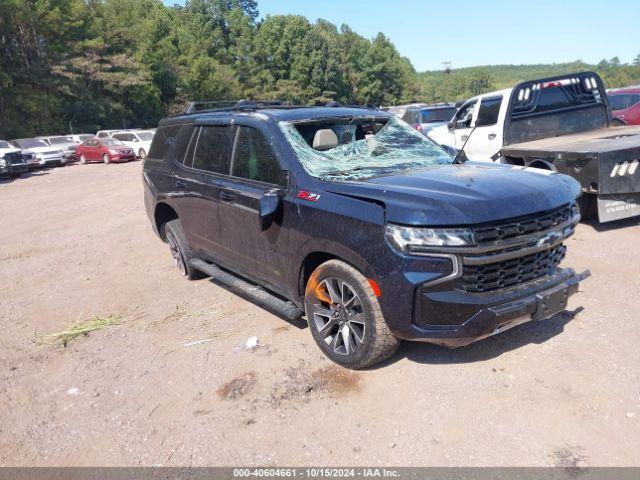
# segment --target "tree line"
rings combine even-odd
[[[91,132],[105,128],[152,127],[164,116],[180,112],[192,100],[217,100],[246,98],[287,101],[300,104],[321,104],[334,100],[347,104],[391,105],[413,101],[455,101],[536,77],[550,71],[561,73],[593,68],[602,75],[608,87],[640,84],[640,54],[633,64],[624,64],[614,58],[594,66],[580,62],[548,66],[513,66],[483,67],[455,70],[450,74],[435,72],[416,73],[409,60],[401,56],[390,40],[381,33],[372,39],[363,38],[344,24],[338,27],[324,20],[313,23],[299,15],[277,15],[260,19],[256,0],[188,0],[182,5],[167,6],[160,0],[0,0],[0,139],[68,132]]]
[[[633,85],[640,85],[640,54],[629,64],[622,63],[617,56],[609,60],[605,59],[595,65],[586,63],[580,60],[568,63],[527,65],[502,65],[462,68],[454,70],[447,74],[442,71],[431,71],[418,73],[422,100],[429,102],[455,101],[469,98],[473,96],[491,91],[512,87],[519,82],[541,78],[559,76],[568,73],[584,71],[596,71],[602,78],[606,88],[615,88]]]
[[[191,100],[211,100],[252,98],[316,104],[334,100],[347,104],[392,104],[411,100],[419,95],[417,76],[410,62],[401,56],[388,38],[381,33],[371,40],[363,38],[344,24],[340,28],[322,19],[313,24],[302,16],[292,15],[259,17],[256,0],[187,0],[184,5],[167,6],[159,0],[1,0],[0,8],[0,139],[39,134],[114,128],[154,126],[164,115],[179,112]]]

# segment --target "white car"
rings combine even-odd
[[[110,138],[114,132],[118,132],[122,130],[101,130],[97,132],[95,136],[99,138]]]
[[[491,161],[491,157],[501,150],[502,146],[505,118],[507,114],[509,99],[513,89],[506,89],[471,98],[463,104],[448,124],[435,127],[427,132],[427,136],[437,143],[454,149],[458,151],[464,147],[465,154],[470,160],[483,161]]]
[[[45,141],[50,146],[63,149],[65,158],[66,158],[67,162],[74,161],[76,160],[75,153],[77,145],[69,136],[44,136],[40,137],[37,137],[37,139]]]
[[[68,136],[74,143],[79,144],[84,142],[84,141],[95,137],[95,135],[93,134],[69,134]]]
[[[43,167],[47,167],[65,165],[67,160],[66,159],[64,149],[57,147],[53,147],[49,145],[43,140],[35,138],[26,138],[24,139],[16,139],[9,142],[15,147],[21,149],[22,153],[28,155],[32,155],[32,160],[28,162],[30,167],[38,166]]]
[[[127,130],[113,133],[111,137],[120,141],[127,146],[133,149],[133,150],[139,158],[145,158],[150,148],[154,133],[144,130]]]

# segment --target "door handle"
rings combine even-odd
[[[180,180],[176,180],[176,188],[181,189],[186,189],[187,187],[186,183],[185,182]]]
[[[488,134],[488,139],[490,140],[494,140],[496,138],[496,134],[492,133]]]
[[[235,193],[227,190],[221,190],[219,193],[219,198],[223,200],[230,201],[234,200],[236,196]]]
[[[469,136],[468,138],[468,135],[463,135],[462,134],[461,139],[463,142],[467,140],[468,140]]]

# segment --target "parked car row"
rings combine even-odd
[[[138,158],[145,158],[148,152],[155,129],[143,130],[103,130],[93,134],[79,134],[44,136],[16,139],[8,141],[0,139],[0,176],[19,176],[31,169],[60,166],[73,162],[79,161],[84,164],[91,162],[116,163],[134,160]]]

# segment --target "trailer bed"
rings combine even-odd
[[[590,156],[598,154],[631,149],[640,147],[640,126],[621,126],[605,128],[581,133],[564,135],[508,145],[504,146],[501,151],[504,155],[518,157],[527,157],[553,155],[569,153],[586,155]]]

